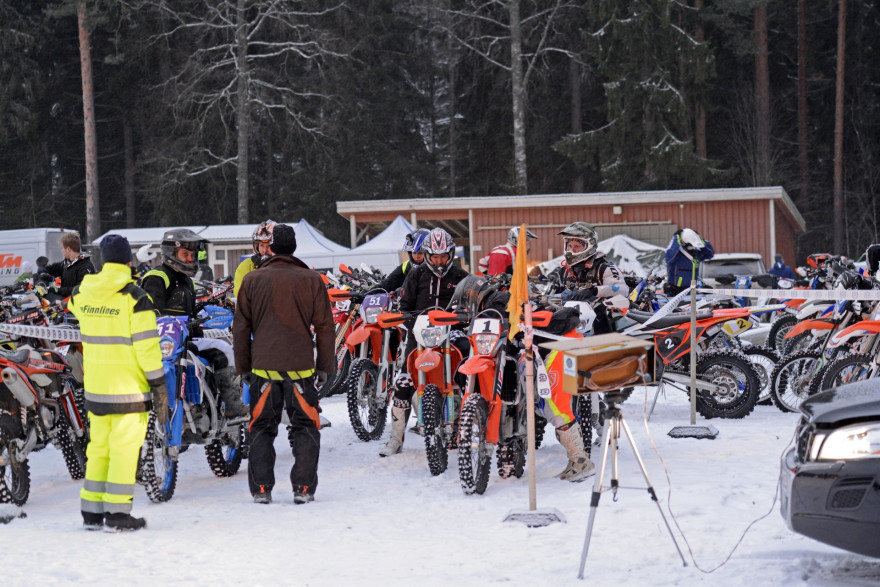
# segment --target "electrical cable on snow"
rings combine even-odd
[[[645,391],[645,399],[643,407],[643,421],[649,441],[663,468],[666,477],[668,490],[666,508],[686,545],[690,557],[695,567],[704,574],[710,574],[727,564],[744,539],[746,535],[755,524],[768,517],[774,510],[778,499],[781,480],[781,471],[778,477],[773,499],[768,511],[748,524],[731,550],[721,563],[710,569],[704,569],[696,560],[691,545],[671,508],[672,483],[667,465],[660,454],[651,434],[648,424],[647,413],[648,397],[647,386],[643,386]],[[789,448],[795,440],[796,429],[787,445],[783,449],[781,457]]]

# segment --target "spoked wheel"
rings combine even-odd
[[[439,475],[447,469],[448,463],[447,443],[443,413],[443,399],[437,386],[429,383],[425,388],[422,401],[424,432],[424,438],[429,469],[432,475]]]
[[[474,394],[468,397],[462,408],[459,426],[458,456],[459,464],[459,476],[462,488],[465,494],[483,494],[487,487],[491,463],[491,446],[486,443],[486,429],[488,418],[488,406],[486,401],[482,396]]]
[[[819,391],[831,389],[847,383],[863,380],[875,376],[873,363],[871,357],[865,354],[852,354],[838,359],[827,365],[818,387]]]
[[[743,352],[752,364],[755,369],[758,379],[759,387],[758,404],[765,405],[772,403],[771,396],[771,375],[773,371],[780,359],[779,353],[769,347],[757,346],[753,346],[743,349]]]
[[[19,463],[14,457],[14,451],[12,447],[12,441],[20,436],[21,426],[17,419],[9,414],[1,414],[0,419],[0,462],[7,463],[0,467],[0,503],[10,503],[20,506],[26,502],[29,496],[30,482],[29,463],[25,460]]]
[[[378,377],[378,366],[368,359],[358,359],[351,365],[347,394],[347,404],[350,421],[356,436],[361,440],[366,442],[379,439],[382,435],[387,421],[387,392],[383,388]]]
[[[144,485],[149,499],[154,502],[166,502],[172,498],[176,487],[178,464],[177,460],[171,458],[168,454],[168,436],[165,432],[164,427],[157,424],[155,412],[151,410],[149,418],[147,433],[141,453],[140,473],[139,478]]]
[[[809,352],[783,358],[771,374],[771,397],[775,405],[783,412],[792,412],[797,411],[801,403],[809,396],[811,380],[821,367],[821,357],[819,353]]]
[[[343,345],[336,351],[336,371],[333,376],[329,378],[325,385],[318,390],[319,399],[346,392],[346,384],[352,362],[352,356],[347,347]]]
[[[72,480],[79,480],[84,478],[86,465],[86,448],[88,441],[84,433],[83,438],[77,438],[73,430],[65,419],[58,423],[57,435],[55,441],[56,446],[61,450],[67,468]]]
[[[209,466],[214,474],[219,477],[229,477],[235,475],[240,467],[243,454],[243,448],[246,442],[245,425],[241,424],[229,428],[220,436],[204,447]]]
[[[733,419],[743,418],[752,412],[757,401],[759,389],[758,377],[750,362],[742,353],[730,351],[704,354],[695,368],[700,379],[715,385],[717,389],[708,392],[701,390],[697,393],[696,408],[699,413],[708,419],[713,417]]]
[[[784,350],[786,342],[785,336],[788,332],[798,321],[795,315],[786,313],[777,317],[772,324],[766,342],[766,346],[772,350],[775,350],[781,353]]]

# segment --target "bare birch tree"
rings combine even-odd
[[[528,103],[528,86],[530,78],[548,54],[555,52],[564,53],[574,56],[574,52],[556,43],[556,28],[564,17],[573,17],[572,12],[579,9],[578,3],[566,0],[543,2],[536,0],[466,0],[461,8],[446,8],[446,12],[453,17],[453,24],[445,29],[446,33],[463,46],[484,58],[492,64],[509,73],[511,82],[511,103],[513,123],[513,142],[514,190],[521,195],[528,192],[526,125],[526,114]]]
[[[344,5],[302,0],[200,0],[172,4],[157,0],[127,0],[126,5],[132,10],[154,10],[160,22],[167,23],[152,40],[178,49],[188,47],[192,50],[164,83],[166,94],[172,98],[176,124],[189,146],[184,153],[164,161],[166,181],[178,182],[234,166],[236,178],[236,222],[249,223],[249,164],[254,120],[257,116],[281,127],[310,134],[321,134],[316,104],[329,99],[315,82],[322,68],[322,60],[344,56],[335,49],[335,40],[321,21],[331,16]],[[160,160],[165,154],[153,154]]]

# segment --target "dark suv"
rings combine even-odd
[[[845,385],[818,394],[801,403],[800,410],[803,414],[796,431],[796,445],[783,456],[781,466],[781,513],[791,530],[830,545],[863,555],[880,558],[880,379],[870,379]]]

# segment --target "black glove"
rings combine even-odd
[[[572,294],[568,299],[568,301],[591,301],[597,296],[598,290],[596,285],[591,286],[576,290]]]
[[[188,326],[191,339],[192,338],[200,338],[204,337],[204,332],[201,325],[196,324],[192,324]]]
[[[319,389],[324,387],[328,380],[328,373],[324,371],[320,370],[316,370],[314,376],[314,383],[315,387]]]
[[[169,408],[167,389],[165,377],[150,380],[149,383],[153,398],[153,406],[156,413],[156,421],[163,427],[167,424]]]

